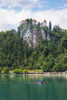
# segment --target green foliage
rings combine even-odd
[[[0,75],[2,70],[0,67]]]
[[[9,68],[7,67],[6,66],[3,70],[4,75],[5,74],[9,74]]]
[[[23,70],[22,72],[22,69],[15,69],[13,72],[13,73],[18,74],[22,74]]]
[[[62,41],[62,47],[63,47],[67,49],[67,39],[66,39]]]
[[[52,28],[52,24],[50,20],[49,25],[49,29],[51,32]]]
[[[41,69],[41,64],[39,63],[36,64],[36,69]]]
[[[60,25],[55,25],[53,28],[54,33],[55,32],[57,32],[62,29],[58,26]]]
[[[40,27],[40,23],[39,21],[37,26]]]
[[[29,23],[30,21],[27,17],[26,21]]]
[[[28,70],[23,70],[23,73],[27,74],[28,72]]]
[[[34,49],[30,47],[29,47],[27,42],[23,40],[23,37],[21,37],[20,38],[19,33],[17,33],[15,34],[13,30],[4,32],[0,32],[0,66],[2,69],[6,66],[8,66],[9,69],[16,69],[14,73],[17,72],[15,73],[20,73],[20,70],[18,69],[32,69],[30,70],[37,69],[41,69],[41,67],[43,71],[66,71],[67,69],[67,30],[64,30],[62,29],[58,26],[54,26],[53,31],[49,31],[47,27],[43,27],[43,28],[45,32],[47,37],[47,34],[50,34],[52,36],[52,40],[51,41],[47,41],[46,39],[46,41],[42,40],[41,36],[39,42],[39,43],[37,47]],[[31,23],[31,31],[35,28],[40,29],[39,23],[37,26],[33,25],[32,24],[32,19],[27,19],[28,22]],[[21,26],[22,28],[22,25]]]
[[[52,62],[43,62],[42,68],[43,72],[47,72],[51,70],[50,69],[52,68]]]
[[[57,71],[62,71],[62,66],[61,62],[57,63],[56,63],[53,69],[53,70],[59,72]]]
[[[63,71],[67,70],[67,55],[60,55],[58,58],[57,62],[56,62],[54,67],[53,68],[54,71]],[[63,57],[63,58],[62,59],[62,57]]]
[[[48,56],[50,51],[48,47],[45,47],[43,51],[43,53],[45,57]]]

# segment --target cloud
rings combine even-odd
[[[3,31],[10,29],[15,29],[13,28],[17,29],[18,26],[20,21],[21,20],[26,18],[26,16],[30,17],[31,12],[29,11],[22,10],[22,11],[18,13],[14,10],[11,10],[7,11],[9,10],[0,9],[0,31],[5,30]]]
[[[22,10],[21,12],[17,12],[14,10],[8,10],[0,9],[0,31],[4,30],[3,31],[10,29],[14,29],[15,28],[16,30],[19,25],[19,22],[23,19],[29,18],[33,18],[38,19],[36,20],[42,22],[44,18],[47,20],[47,24],[48,24],[50,20],[52,23],[52,25],[58,25],[59,23],[60,27],[61,27],[65,29],[67,29],[67,9],[59,10],[52,10],[40,11],[34,12],[30,10]]]
[[[10,8],[18,7],[23,8],[33,8],[38,7],[39,8],[43,6],[43,4],[47,3],[45,1],[37,0],[9,0],[11,1],[7,0],[0,0],[0,7],[5,7],[9,9]]]
[[[64,4],[64,7],[67,7],[67,4]]]

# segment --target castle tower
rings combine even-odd
[[[38,24],[37,23],[37,22],[34,18],[32,21],[33,26],[34,25]]]
[[[41,22],[40,25],[40,27],[43,27],[43,22]]]
[[[47,26],[47,22],[46,19],[44,19],[43,24],[44,27]]]

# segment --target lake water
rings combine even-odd
[[[48,77],[29,75],[31,76],[27,75],[29,76],[17,75],[1,75],[0,78],[0,100],[67,100],[67,79],[63,77]],[[36,80],[40,80],[38,79],[44,79],[46,82],[46,84],[36,84]]]

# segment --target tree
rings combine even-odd
[[[67,49],[67,39],[66,39],[62,41],[62,46]]]
[[[2,70],[0,66],[0,68],[0,75]]]
[[[61,29],[59,25],[55,25],[53,28],[54,33],[55,32],[58,32],[60,29],[61,31]]]
[[[56,63],[53,69],[53,70],[57,72],[62,71],[63,71],[62,67],[62,63],[60,62],[58,63]]]
[[[38,22],[38,27],[40,27],[40,22]]]
[[[4,74],[9,74],[9,68],[7,67],[5,67],[3,71]]]
[[[29,24],[30,21],[28,17],[26,20]]]
[[[51,32],[52,28],[52,24],[50,20],[49,22],[49,29]]]
[[[32,19],[30,17],[30,22],[32,26]]]
[[[42,68],[43,72],[47,72],[51,70],[50,69],[52,68],[52,62],[43,62]]]

